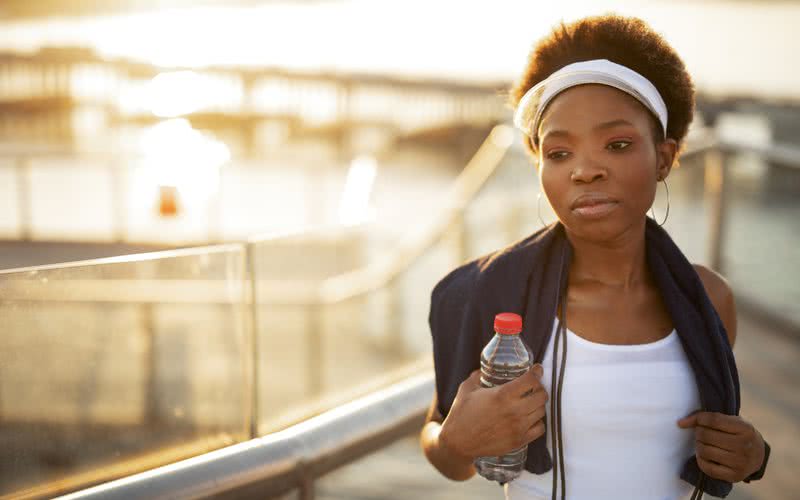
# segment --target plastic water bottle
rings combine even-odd
[[[481,354],[481,383],[483,387],[492,387],[506,383],[524,374],[532,366],[533,358],[530,351],[519,335],[522,329],[522,319],[519,315],[512,313],[502,313],[495,316],[494,324],[495,335],[490,342],[486,345]],[[484,478],[502,483],[510,482],[521,474],[527,457],[527,444],[502,456],[479,457],[474,462],[477,472]]]

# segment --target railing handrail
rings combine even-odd
[[[337,227],[327,226],[304,227],[299,229],[278,231],[259,234],[251,236],[244,242],[231,242],[154,251],[116,256],[22,267],[18,268],[0,269],[0,275],[53,270],[79,267],[148,261],[179,257],[187,257],[217,253],[222,253],[243,249],[248,245],[255,245],[268,242],[282,243],[299,242],[324,239],[339,239],[350,233],[355,234],[364,230],[362,225]]]
[[[415,376],[278,432],[145,472],[110,482],[60,497],[64,500],[91,499],[118,499],[205,498],[216,495],[230,495],[236,498],[246,498],[250,495],[260,498],[283,494],[298,488],[313,488],[313,480],[336,468],[368,454],[420,427],[434,391],[434,376],[430,370],[423,374]]]
[[[0,295],[4,300],[37,302],[138,304],[233,304],[241,301],[241,294],[251,286],[242,280],[234,279],[78,279],[21,279],[3,280],[0,274]],[[308,280],[295,280],[289,281],[275,279],[271,280],[256,280],[257,304],[277,306],[302,306],[325,302],[320,292],[319,282]]]
[[[229,252],[242,249],[244,245],[240,243],[226,243],[203,246],[197,246],[124,255],[60,263],[5,269],[0,270],[0,277],[4,275],[81,267],[148,261],[170,258],[195,256]]]

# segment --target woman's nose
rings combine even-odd
[[[588,183],[607,178],[607,171],[605,167],[587,158],[577,164],[571,173],[571,180],[576,183]]]

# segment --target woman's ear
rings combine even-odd
[[[668,138],[659,143],[656,148],[657,156],[657,178],[659,181],[664,179],[668,176],[675,161],[678,149],[678,144],[674,139]]]

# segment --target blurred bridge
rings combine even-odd
[[[234,136],[244,154],[258,154],[259,136],[267,136],[266,149],[282,136],[313,133],[334,135],[344,149],[367,142],[375,149],[400,138],[427,130],[438,130],[498,122],[507,118],[509,112],[497,95],[508,86],[505,81],[492,84],[438,80],[406,79],[392,76],[293,71],[279,68],[209,67],[203,69],[161,68],[149,64],[100,58],[86,48],[49,48],[33,54],[0,53],[0,135],[18,143],[25,143],[33,139],[51,142],[79,140],[83,129],[90,127],[97,142],[96,132],[123,124],[152,124],[166,117],[185,116],[195,127],[215,129]]]
[[[347,197],[367,203],[371,191],[381,192],[378,203],[394,199],[422,174],[436,182],[416,185],[422,199],[426,190],[445,187],[471,157],[491,127],[509,116],[498,90],[501,86],[356,74],[310,73],[273,68],[211,67],[200,70],[170,69],[130,61],[102,59],[87,49],[53,49],[28,54],[0,53],[0,238],[51,242],[67,240],[167,247],[238,241],[254,233],[334,224],[368,218],[364,206],[349,206]],[[405,212],[394,202],[375,208],[386,230],[397,225],[386,212]],[[71,202],[75,193],[92,193],[77,204]],[[415,208],[427,210],[424,202]]]

